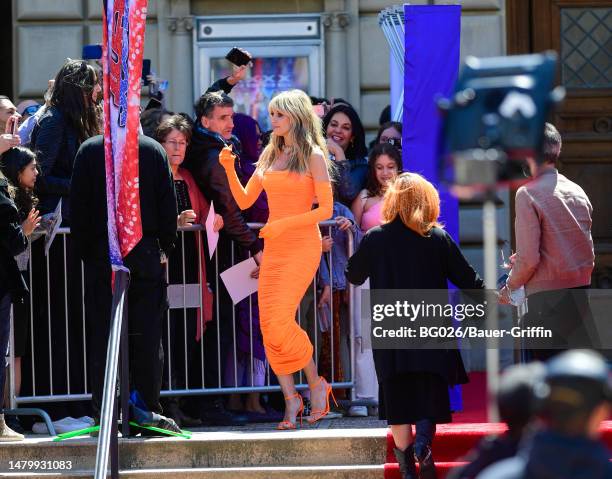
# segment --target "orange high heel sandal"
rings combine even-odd
[[[300,422],[300,426],[302,426],[302,418],[304,407],[302,396],[297,392],[292,395],[284,398],[288,400],[295,398],[295,397],[299,398],[300,402],[300,406],[296,414],[296,422],[293,422],[285,420],[280,422],[277,426],[277,430],[291,430],[296,429],[297,418],[299,415]]]
[[[331,385],[329,385],[322,376],[320,376],[316,386],[321,385],[325,387],[326,393],[326,406],[324,410],[312,410],[310,417],[307,421],[309,424],[313,424],[318,421],[325,417],[330,411],[330,404],[329,400],[330,394],[333,401],[337,408],[338,407]],[[320,384],[323,382],[325,384]]]

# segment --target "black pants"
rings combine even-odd
[[[147,265],[145,274],[136,264],[131,266],[126,258],[126,265],[130,267],[131,275],[127,298],[128,305],[127,316],[129,340],[130,362],[130,389],[137,389],[150,411],[161,413],[162,409],[159,400],[162,378],[164,355],[161,340],[163,318],[168,306],[164,267],[159,262],[159,256],[152,255],[151,264]],[[88,335],[89,373],[92,396],[92,405],[96,416],[100,415],[104,382],[107,346],[110,328],[112,302],[111,273],[109,265],[93,262],[85,262],[85,304]]]
[[[528,360],[544,361],[565,350],[579,348],[600,349],[595,326],[589,302],[587,286],[583,287],[560,290],[544,291],[529,296],[528,301],[529,310],[525,318],[525,327],[541,327],[552,332],[552,338],[526,338]]]

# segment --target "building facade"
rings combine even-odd
[[[568,100],[554,117],[566,140],[561,170],[584,187],[595,206],[593,229],[597,256],[594,284],[603,287],[612,287],[612,209],[607,198],[607,191],[612,182],[612,44],[612,0],[465,0],[458,2],[443,0],[415,0],[412,4],[462,3],[461,57],[472,55],[484,57],[556,49],[561,57],[560,82],[568,87]],[[165,104],[169,110],[190,112],[197,93],[194,54],[196,20],[199,16],[297,14],[320,14],[324,41],[324,87],[321,93],[329,98],[345,98],[357,108],[370,137],[376,131],[381,110],[390,102],[389,67],[389,48],[378,23],[378,12],[392,3],[387,0],[149,0],[145,54],[159,77],[169,81]],[[67,57],[80,58],[82,45],[101,42],[101,0],[12,0],[12,92],[15,103],[23,99],[41,97],[47,83]],[[463,203],[460,212],[461,244],[469,259],[478,271],[483,271],[482,250],[482,210],[479,204]],[[509,194],[501,192],[498,203],[498,242],[508,253],[512,242],[512,202]]]

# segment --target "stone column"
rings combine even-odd
[[[170,80],[172,91],[172,109],[177,112],[185,112],[191,115],[194,101],[193,96],[193,89],[192,32],[194,27],[193,16],[185,16],[181,17],[167,17],[167,26],[170,33],[171,42],[172,46],[171,51],[171,80]]]
[[[170,45],[169,52],[170,56],[169,87],[171,91],[171,102],[167,106],[174,111],[192,114],[194,101],[193,94],[193,45],[192,34],[194,26],[194,20],[190,13],[190,0],[170,0],[170,11],[168,16],[165,20],[169,35]]]
[[[326,95],[329,99],[334,98],[343,98],[348,100],[349,87],[348,76],[348,72],[347,37],[346,28],[350,23],[350,16],[344,12],[327,12],[322,15],[322,23],[326,30],[326,64],[325,62]]]

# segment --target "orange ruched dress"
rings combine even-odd
[[[292,374],[304,368],[313,356],[313,347],[306,333],[297,323],[296,314],[298,306],[317,270],[322,252],[321,235],[317,223],[331,217],[334,208],[330,180],[316,181],[308,174],[298,174],[287,170],[277,171],[268,170],[261,175],[256,172],[251,178],[245,189],[241,185],[232,166],[222,162],[226,170],[233,196],[241,209],[246,209],[255,201],[264,188],[267,194],[270,213],[268,223],[260,232],[265,241],[263,257],[260,267],[258,292],[260,323],[267,358],[274,372],[278,375]],[[319,204],[317,208],[311,209],[316,195]]]

